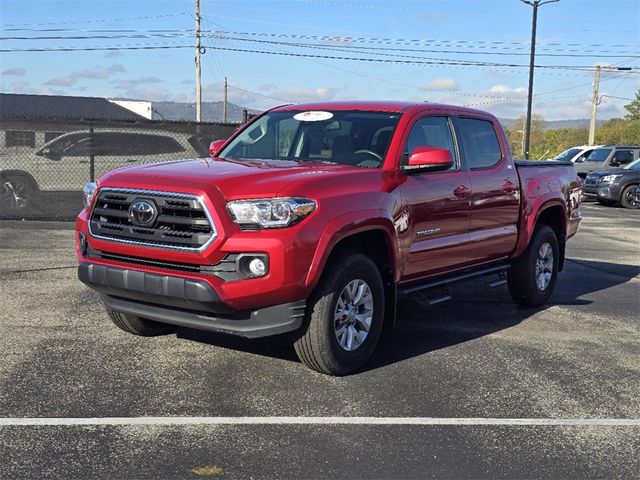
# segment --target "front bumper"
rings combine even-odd
[[[597,184],[583,185],[583,194],[588,197],[596,197],[608,200],[612,200],[615,199],[616,192],[614,190],[615,185],[610,183],[599,183]]]
[[[164,323],[204,330],[214,331],[238,335],[249,338],[256,338],[279,334],[297,330],[302,324],[304,318],[306,305],[304,300],[252,310],[244,311],[235,310],[220,300],[213,288],[207,282],[198,279],[159,274],[86,262],[82,262],[78,268],[78,276],[81,281],[101,294],[103,302],[109,309]]]

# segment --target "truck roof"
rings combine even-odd
[[[431,109],[436,110],[445,110],[458,113],[466,113],[487,116],[492,116],[488,112],[454,105],[424,102],[388,101],[333,101],[331,102],[321,102],[298,104],[293,104],[276,107],[272,110],[280,111],[301,110],[345,110],[368,111],[376,111],[398,113],[405,111],[413,107],[418,107],[427,110]]]

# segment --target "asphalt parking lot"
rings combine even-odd
[[[493,289],[481,283],[455,287],[453,301],[428,308],[408,299],[400,303],[398,327],[384,333],[373,360],[362,373],[337,379],[314,373],[299,363],[292,348],[283,341],[247,341],[183,329],[175,335],[145,339],[123,333],[108,321],[94,293],[77,281],[71,224],[0,221],[0,479],[285,478],[639,478],[640,467],[640,214],[586,203],[581,231],[569,242],[567,262],[550,305],[540,310],[524,310],[511,302],[505,286]],[[183,424],[169,425],[163,419],[132,421],[138,417],[190,417]],[[36,418],[62,418],[61,425],[34,425]],[[427,419],[421,424],[375,419]],[[111,417],[126,417],[120,424],[103,424]],[[360,424],[345,424],[343,418],[365,418]],[[72,425],[73,419],[89,419],[86,425]],[[316,417],[333,417],[326,425]],[[20,419],[30,419],[30,425],[18,425]]]

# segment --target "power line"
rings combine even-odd
[[[39,48],[9,49],[0,49],[0,53],[38,52],[59,52],[82,51],[108,51],[131,50],[145,50],[168,49],[193,48],[193,45],[131,45],[117,46],[86,47],[65,47],[49,48],[45,47]]]
[[[379,51],[429,53],[443,53],[477,55],[524,56],[529,55],[524,52],[484,51],[440,49],[404,48],[359,46],[346,44],[325,45],[297,42],[285,42],[228,37],[228,33],[237,34],[232,32],[210,32],[204,31],[203,36],[214,38],[226,39],[292,46],[308,48],[337,49],[356,51],[362,51],[366,53]],[[70,40],[154,39],[159,38],[180,38],[191,37],[192,33],[130,33],[126,34],[118,33],[119,34],[79,35],[64,35],[24,36],[1,36],[0,40],[10,41],[47,40],[47,41]],[[628,58],[633,52],[615,51],[610,54],[594,51],[594,53],[541,53],[537,56],[561,57],[612,58]],[[289,37],[294,38],[300,36],[294,35],[276,35],[280,37]],[[236,33],[240,35],[253,35],[250,33]]]
[[[36,26],[59,25],[85,24],[98,23],[117,22],[121,21],[142,20],[162,18],[187,15],[192,15],[188,12],[179,12],[175,13],[145,16],[128,17],[105,19],[89,19],[73,21],[59,22],[46,22],[22,24],[4,24],[5,27],[25,27]],[[3,28],[2,30],[10,31],[13,30],[19,30],[22,28]]]
[[[254,50],[210,45],[206,47],[216,50],[294,57],[302,57],[378,63],[435,66],[458,66],[491,67],[522,68],[527,67],[527,65],[512,63],[486,62],[465,60],[427,59],[421,60],[422,56],[407,60],[399,60],[395,58],[381,58],[351,57],[332,55],[324,55],[295,52],[279,52],[267,50]],[[114,50],[149,50],[156,49],[189,48],[188,45],[115,45],[111,46],[81,47],[46,47],[24,48],[10,48],[0,49],[1,53],[32,52],[105,51]],[[594,66],[584,65],[544,65],[540,64],[535,67],[556,70],[571,70],[583,72],[589,72],[594,70]],[[627,74],[637,74],[638,67],[631,67]],[[616,70],[612,67],[602,67],[608,70]]]

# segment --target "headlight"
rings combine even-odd
[[[89,182],[84,185],[83,190],[83,196],[84,208],[88,207],[91,203],[97,189],[97,184],[93,182]]]
[[[621,177],[621,175],[611,174],[613,175],[606,175],[601,178],[600,182],[603,183],[611,183],[615,181],[617,179]]]
[[[289,226],[299,222],[313,212],[316,207],[315,201],[304,198],[274,198],[272,199],[244,200],[228,202],[227,207],[234,222],[238,224],[242,227],[247,227],[258,226],[262,228],[280,228]]]

